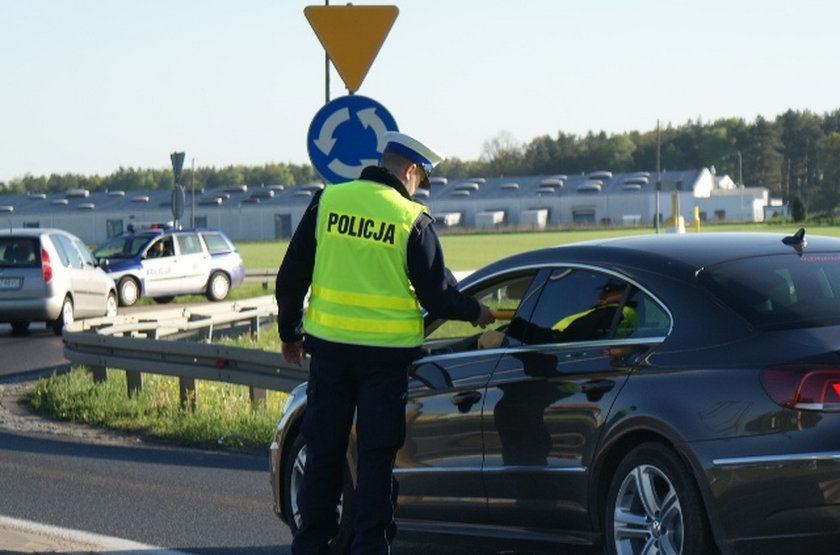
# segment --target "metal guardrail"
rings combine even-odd
[[[244,281],[247,282],[261,282],[264,290],[268,290],[268,285],[274,283],[278,272],[278,268],[256,268],[254,269],[246,269]]]
[[[280,354],[232,346],[176,341],[163,341],[142,338],[107,336],[89,333],[65,333],[64,354],[71,362],[100,368],[104,367],[197,379],[226,382],[279,391],[289,391],[308,378],[307,366],[300,367],[286,363]]]
[[[89,319],[77,321],[66,327],[68,333],[94,331],[101,335],[129,335],[133,337],[153,337],[157,339],[168,336],[178,334],[182,337],[192,335],[207,341],[212,341],[214,331],[246,324],[250,326],[252,334],[257,335],[262,324],[277,318],[277,307],[273,296],[264,296],[249,299],[178,308],[160,308],[152,311]]]
[[[106,367],[127,371],[129,396],[140,390],[143,372],[174,376],[181,378],[181,404],[194,403],[196,379],[233,383],[251,387],[251,400],[264,399],[264,390],[289,391],[308,378],[308,365],[298,366],[287,363],[279,353],[209,343],[186,341],[161,341],[160,337],[193,334],[207,339],[212,338],[213,330],[225,326],[231,327],[247,325],[255,335],[263,323],[277,316],[277,308],[272,296],[180,309],[165,309],[152,312],[84,320],[67,325],[63,333],[65,357],[72,363],[90,366],[96,380],[104,380]]]

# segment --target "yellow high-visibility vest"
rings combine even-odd
[[[361,180],[325,187],[320,200],[316,225],[316,255],[309,302],[304,319],[304,332],[325,340],[369,346],[410,347],[423,344],[423,322],[418,301],[407,274],[406,250],[411,227],[426,207],[407,199],[391,187],[373,182]]]
[[[638,317],[635,309],[625,304],[621,309],[621,316],[615,333],[615,337],[627,337],[636,329]],[[552,329],[560,331],[566,330],[573,322],[598,310],[602,310],[612,308],[618,308],[618,303],[607,303],[609,304],[595,306],[581,312],[570,315],[565,317],[553,325]],[[595,330],[591,330],[593,334],[592,339],[597,338],[593,335],[598,332],[605,332],[610,330]]]

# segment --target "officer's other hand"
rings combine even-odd
[[[480,312],[479,317],[475,320],[471,322],[473,326],[478,326],[484,328],[491,323],[495,322],[495,318],[492,313],[490,309],[484,304],[480,304]]]
[[[497,330],[491,330],[487,330],[481,333],[477,341],[477,345],[479,349],[491,349],[500,347],[505,337],[504,333]]]
[[[304,353],[302,340],[295,342],[287,343],[285,342],[281,343],[281,353],[287,362],[300,366]]]

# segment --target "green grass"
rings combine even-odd
[[[449,269],[456,271],[474,270],[492,261],[508,255],[542,247],[595,239],[633,235],[654,234],[653,228],[630,228],[578,229],[526,232],[440,233],[440,240]],[[278,268],[288,246],[288,240],[238,242],[237,247],[241,252],[246,268]],[[793,233],[800,225],[792,223],[754,224],[719,224],[702,226],[701,232],[738,231],[763,231]],[[814,225],[805,225],[809,234],[840,236],[840,226]],[[696,233],[691,227],[687,226],[687,233]]]
[[[217,382],[203,381],[196,382],[195,411],[181,409],[178,378],[144,373],[142,390],[131,398],[127,396],[126,373],[108,369],[106,382],[95,384],[90,373],[83,366],[66,373],[41,380],[22,398],[37,412],[57,420],[68,421],[135,433],[155,440],[203,448],[265,452],[286,395],[280,392],[267,392],[265,403],[252,408],[248,387]]]

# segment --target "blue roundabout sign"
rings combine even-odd
[[[307,147],[311,163],[323,178],[330,183],[337,183],[358,178],[364,167],[377,164],[380,155],[384,149],[383,138],[384,132],[399,130],[394,119],[384,106],[366,96],[348,95],[333,100],[320,109],[311,122],[307,138]]]

